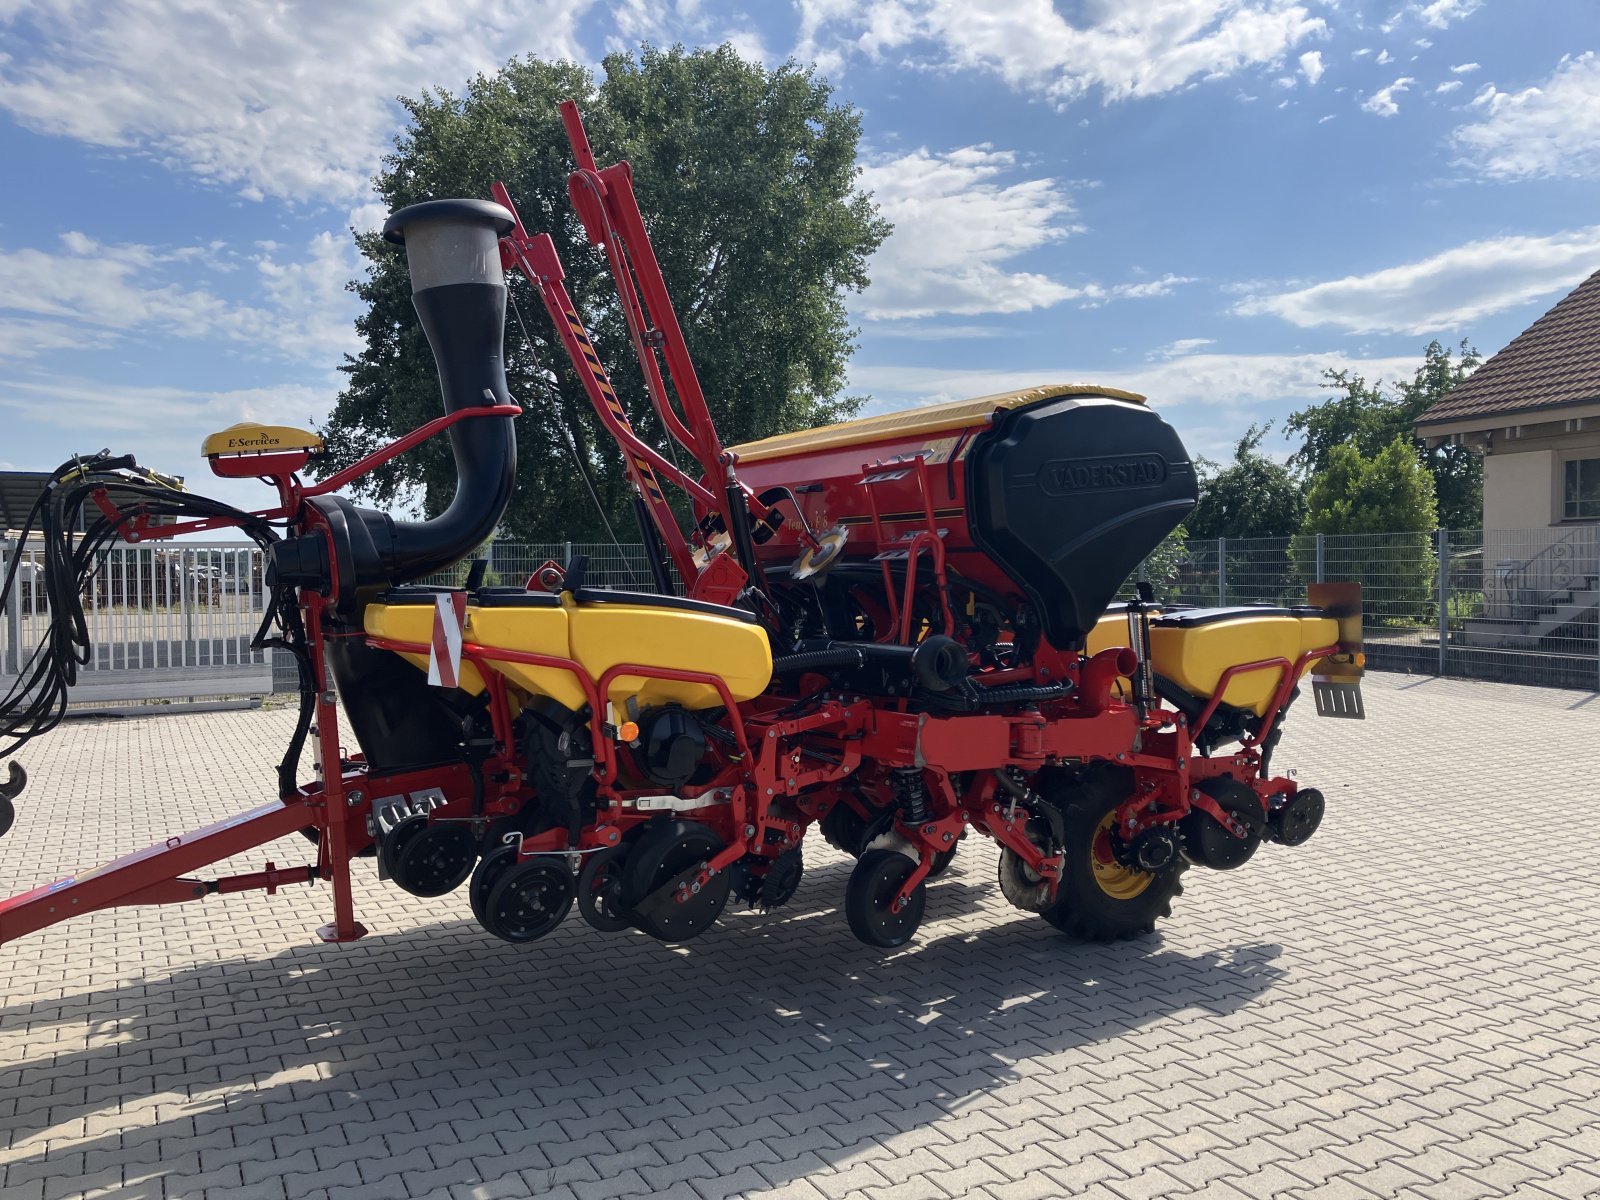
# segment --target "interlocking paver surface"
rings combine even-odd
[[[370,863],[359,864],[358,911],[373,933],[345,948],[313,941],[330,896],[323,887],[92,914],[0,950],[0,1195],[244,1198],[609,1196],[1022,1197],[1600,1196],[1600,696],[1375,674],[1365,724],[1293,715],[1278,760],[1329,794],[1329,820],[1302,849],[1267,848],[1234,873],[1189,872],[1186,893],[1155,937],[1110,947],[1077,944],[1005,903],[994,884],[994,848],[970,838],[950,874],[930,887],[927,921],[913,946],[887,955],[855,943],[839,910],[848,862],[808,839],[808,873],[793,903],[773,914],[735,913],[686,947],[592,932],[575,917],[546,941],[516,949],[479,931],[461,894],[424,902],[376,882]],[[292,722],[283,710],[69,724],[25,753],[33,779],[0,852],[0,887],[18,891],[261,802]],[[306,845],[289,839],[236,863],[238,871],[307,861]]]

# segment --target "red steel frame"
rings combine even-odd
[[[328,686],[324,626],[325,597],[303,590],[300,596],[316,692],[314,727],[318,732],[315,768],[321,780],[254,810],[133,853],[84,873],[68,876],[0,902],[0,944],[81,913],[124,905],[179,902],[257,888],[272,893],[285,882],[327,880],[333,889],[334,919],[317,932],[325,941],[354,941],[367,931],[355,918],[349,863],[372,842],[366,821],[369,805],[359,756],[347,760],[340,741],[338,695]],[[309,459],[309,451],[244,456],[251,475],[269,478],[279,491],[280,505],[252,514],[267,520],[286,518],[315,522],[314,511],[302,507],[305,498],[329,493],[462,421],[481,416],[514,417],[522,412],[515,404],[462,409],[430,421],[316,485],[304,485],[295,474]],[[309,827],[318,831],[316,865],[283,870],[269,862],[263,871],[207,881],[189,878],[188,873]],[[103,488],[90,496],[129,542],[158,540],[237,524],[221,518],[154,526],[137,507],[126,513],[114,507]],[[385,786],[405,791],[437,785],[441,772],[431,771],[385,778]],[[231,458],[225,459],[222,474],[238,474]]]
[[[1078,685],[1070,694],[1016,711],[939,714],[910,711],[905,699],[822,697],[810,712],[795,714],[791,696],[769,693],[740,705],[718,674],[631,663],[614,665],[596,681],[572,658],[465,642],[461,655],[485,680],[495,744],[484,775],[499,780],[478,811],[462,812],[473,788],[466,763],[369,780],[361,756],[342,752],[337,696],[328,683],[324,597],[304,590],[300,595],[315,687],[316,781],[249,812],[0,902],[0,944],[82,912],[129,904],[171,903],[322,878],[332,884],[334,919],[318,932],[326,941],[351,941],[367,931],[354,917],[350,862],[373,843],[374,785],[394,794],[437,788],[447,800],[429,819],[476,819],[511,811],[527,796],[514,745],[512,695],[496,663],[512,662],[566,671],[578,682],[590,713],[595,775],[604,808],[573,846],[562,829],[521,840],[519,855],[581,852],[617,844],[627,824],[645,819],[626,802],[641,789],[625,784],[615,731],[602,723],[614,682],[627,676],[707,685],[719,695],[733,743],[710,787],[728,792],[725,847],[702,866],[679,897],[748,854],[771,858],[800,842],[808,825],[853,798],[835,786],[845,779],[880,781],[883,769],[916,765],[929,784],[931,807],[924,821],[894,826],[914,849],[918,863],[891,903],[898,910],[928,875],[936,855],[971,825],[1013,851],[1043,879],[1059,880],[1064,864],[1027,837],[1028,809],[998,789],[1004,769],[1032,772],[1052,762],[1114,761],[1132,768],[1140,785],[1117,811],[1118,828],[1131,834],[1199,808],[1231,828],[1229,815],[1192,784],[1227,773],[1248,781],[1260,800],[1297,790],[1292,779],[1259,779],[1260,752],[1295,684],[1310,664],[1347,649],[1340,645],[1228,667],[1193,728],[1204,728],[1234,678],[1275,669],[1280,676],[1254,734],[1228,756],[1197,757],[1186,717],[1158,707],[1143,715],[1113,696],[1115,681],[1133,671],[1130,650],[1106,651],[1091,660],[1043,646],[1034,665],[981,669],[971,679],[979,687],[1063,679]],[[501,244],[503,266],[521,269],[541,298],[601,423],[622,449],[629,477],[691,594],[720,594],[746,577],[707,545],[699,562],[663,494],[662,479],[684,491],[699,512],[717,515],[731,535],[737,521],[765,519],[772,511],[739,483],[713,425],[638,209],[627,163],[598,169],[574,105],[561,110],[579,164],[569,189],[591,240],[606,252],[653,406],[667,433],[691,451],[702,473],[696,480],[642,440],[634,430],[563,285],[564,274],[549,235],[529,236],[519,221]],[[884,640],[911,645],[920,556],[932,564],[943,633],[955,633],[943,530],[937,526],[924,456],[867,464],[866,506],[881,555],[890,545],[908,561],[903,589],[883,562]],[[219,475],[267,477],[278,489],[280,504],[255,516],[299,522],[306,533],[321,520],[303,500],[336,490],[464,419],[520,414],[513,404],[457,411],[428,423],[312,487],[297,479],[307,450],[213,460]],[[317,864],[203,880],[190,876],[199,868],[308,828],[317,831]],[[889,543],[870,479],[885,471],[914,473],[921,504],[921,527]],[[122,513],[102,489],[92,498],[130,543],[231,525],[221,518],[154,527],[138,508]],[[376,649],[426,656],[428,644],[354,634]],[[509,196],[498,182],[493,193],[514,214]],[[670,378],[682,415],[666,394]]]

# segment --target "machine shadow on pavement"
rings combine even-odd
[[[1117,1037],[1185,1009],[1223,1016],[1249,1004],[1282,977],[1278,945],[1256,944],[1196,955],[1164,949],[1159,934],[1112,945],[1079,944],[1030,915],[977,905],[991,861],[974,855],[933,886],[924,940],[890,954],[854,943],[834,905],[846,864],[826,864],[810,873],[790,906],[767,916],[732,916],[688,946],[668,946],[636,933],[599,936],[576,921],[533,947],[504,946],[464,919],[375,934],[349,947],[297,946],[264,960],[231,959],[0,1013],[0,1022],[90,1026],[89,1047],[0,1069],[0,1095],[16,1098],[7,1129],[15,1163],[44,1153],[47,1130],[103,1113],[149,1108],[138,1127],[81,1141],[85,1174],[121,1163],[131,1197],[193,1194],[184,1181],[239,1162],[247,1182],[297,1173],[300,1193],[317,1188],[330,1163],[359,1163],[365,1180],[394,1166],[443,1187],[533,1169],[541,1187],[584,1177],[586,1158],[651,1144],[664,1161],[830,1126],[842,1166],[862,1141],[924,1126],[1047,1065],[1051,1056]],[[766,1169],[787,1179],[803,1177],[819,1165],[809,1152]]]

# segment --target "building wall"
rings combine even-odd
[[[1484,457],[1484,529],[1533,529],[1562,523],[1562,487],[1566,462],[1575,459],[1600,458],[1600,420],[1580,431],[1565,432],[1557,425],[1536,426],[1534,436],[1497,440],[1493,452]]]
[[[1555,450],[1551,449],[1509,451],[1498,449],[1484,458],[1484,529],[1489,530],[1518,530],[1542,528],[1555,523],[1557,491]]]
[[[1600,458],[1600,428],[1502,441],[1484,459],[1484,529],[1482,555],[1487,616],[1522,621],[1537,613],[1550,593],[1563,590],[1600,572],[1600,524],[1562,521],[1564,464],[1571,459]]]

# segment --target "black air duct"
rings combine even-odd
[[[307,501],[326,520],[331,536],[325,541],[318,531],[277,544],[272,562],[278,579],[329,592],[337,580],[336,610],[348,616],[393,585],[416,580],[466,557],[493,532],[511,496],[516,466],[515,434],[510,416],[463,419],[448,430],[458,478],[455,494],[443,514],[424,522],[401,521],[333,495]],[[504,370],[503,339],[506,292],[497,239],[513,227],[513,217],[503,206],[482,200],[452,199],[413,204],[389,217],[383,236],[406,249],[415,306],[436,361],[445,412],[510,403]],[[334,561],[326,559],[330,542]]]

